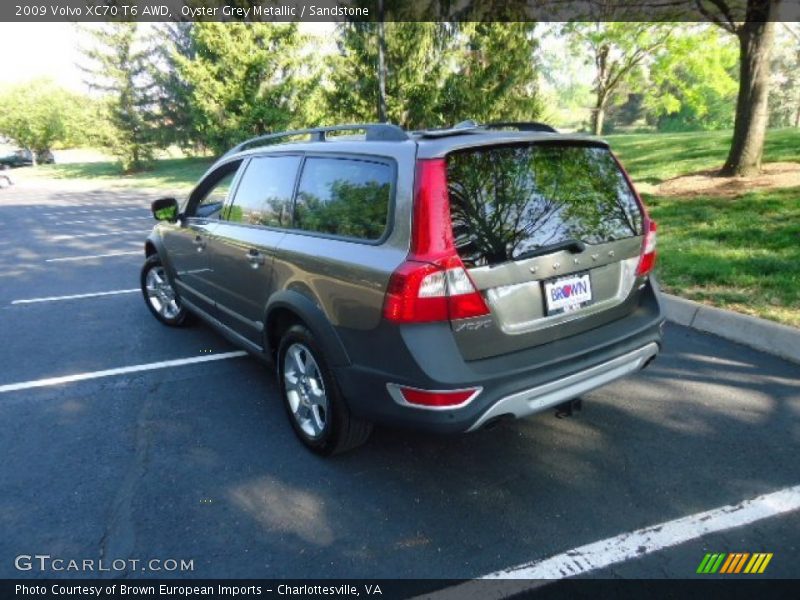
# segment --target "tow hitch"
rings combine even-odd
[[[582,410],[582,398],[575,398],[556,406],[556,411],[555,416],[560,419],[573,416],[574,413]]]

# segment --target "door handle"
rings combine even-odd
[[[200,236],[198,235],[194,238],[193,243],[195,244],[197,252],[202,252],[206,247],[206,241]]]
[[[254,269],[258,268],[260,266],[265,264],[265,259],[264,255],[257,250],[251,248],[245,255],[246,260],[249,262]]]

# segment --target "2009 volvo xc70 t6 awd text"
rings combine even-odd
[[[148,238],[141,285],[149,309],[163,323],[177,327],[195,315],[277,368],[279,386],[292,426],[305,445],[322,455],[340,452],[365,442],[375,422],[446,432],[470,432],[504,418],[525,416],[562,403],[647,365],[660,350],[663,318],[653,274],[657,230],[625,173],[604,141],[559,133],[540,123],[501,123],[482,125],[466,122],[449,129],[408,132],[388,124],[336,126],[262,136],[240,144],[214,163],[184,203],[166,197],[152,203],[157,224]]]

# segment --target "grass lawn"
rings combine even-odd
[[[662,287],[667,291],[683,297],[800,327],[800,187],[749,192],[734,198],[699,196],[691,198],[661,197],[657,195],[643,194],[652,215],[659,225],[659,260],[657,271]],[[730,131],[676,134],[608,136],[609,141],[636,183],[655,185],[673,177],[722,166],[732,137]],[[769,130],[765,147],[764,162],[800,162],[800,129]]]
[[[667,134],[642,134],[614,135],[605,137],[636,183],[656,184],[676,176],[721,167],[726,159],[732,136],[731,131],[718,131],[716,132],[698,132]],[[771,129],[767,134],[763,162],[800,162],[800,130],[795,128]]]
[[[687,298],[800,327],[800,187],[749,193],[736,198],[719,198],[699,197],[688,199],[645,197],[650,213],[659,225],[659,248],[658,277],[665,291]]]
[[[210,158],[165,158],[153,161],[153,167],[149,170],[128,175],[121,174],[118,164],[112,161],[107,161],[68,163],[22,168],[14,171],[15,178],[22,180],[51,179],[77,179],[90,180],[112,187],[131,187],[189,191],[214,160]]]

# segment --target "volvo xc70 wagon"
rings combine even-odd
[[[603,141],[560,133],[540,123],[501,123],[482,125],[466,122],[449,129],[408,132],[389,124],[349,125],[288,132],[254,138],[235,147],[213,165],[182,205],[172,198],[157,199],[151,208],[158,223],[147,239],[141,285],[148,307],[159,321],[177,327],[194,315],[276,367],[279,387],[292,427],[305,445],[321,455],[341,452],[365,442],[374,422],[445,432],[473,431],[509,417],[523,417],[566,402],[647,365],[660,350],[663,317],[652,272],[656,253],[656,228],[622,167]]]

